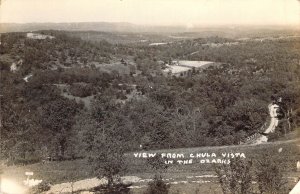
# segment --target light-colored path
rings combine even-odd
[[[103,178],[101,179],[96,178],[92,178],[90,179],[86,179],[78,181],[64,183],[53,185],[50,190],[45,193],[48,194],[54,194],[69,193],[81,191],[87,191],[92,189],[98,186],[102,185],[107,184],[107,180]],[[121,177],[121,182],[125,184],[130,184],[138,182],[141,180],[139,177],[133,176],[123,176],[125,177]]]
[[[278,125],[278,120],[277,115],[278,117],[276,110],[280,107],[276,104],[271,104],[267,107],[269,108],[269,112],[271,119],[271,121],[269,127],[263,132],[267,134],[275,131],[275,129]]]
[[[276,104],[269,104],[268,108],[269,110],[269,114],[271,118],[271,119],[270,123],[268,127],[264,132],[266,134],[273,133],[278,125],[279,119],[278,121],[277,115],[278,117],[276,110],[280,107]],[[259,144],[264,143],[268,141],[268,137],[264,135],[260,135],[254,142],[253,140],[253,144]]]

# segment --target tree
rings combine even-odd
[[[75,101],[71,101],[67,99],[62,97],[58,97],[57,99],[48,103],[41,107],[39,111],[41,115],[40,119],[42,127],[44,127],[44,133],[46,132],[45,136],[47,136],[49,141],[48,145],[53,151],[56,157],[60,157],[64,158],[66,149],[68,136],[70,135],[70,131],[74,123],[75,123],[74,118],[78,111],[80,107],[76,103]]]
[[[126,189],[126,185],[124,186],[118,183],[120,176],[126,172],[127,168],[126,163],[124,159],[124,155],[125,151],[128,151],[128,144],[126,136],[131,136],[124,129],[128,129],[123,126],[125,119],[121,118],[120,112],[117,105],[113,103],[111,96],[107,96],[103,97],[99,96],[99,98],[94,102],[95,106],[92,112],[92,121],[88,121],[92,124],[90,125],[96,127],[90,131],[86,131],[84,136],[89,137],[89,141],[87,143],[87,150],[89,153],[89,160],[98,178],[107,178],[108,183],[106,188],[108,192],[114,192],[119,189]]]
[[[169,192],[170,185],[167,185],[163,180],[161,176],[158,176],[156,174],[152,181],[148,183],[148,187],[146,191],[146,192],[143,193],[145,194],[168,194]]]
[[[112,137],[106,136],[108,135],[103,135],[96,139],[93,149],[91,153],[90,158],[98,178],[103,178],[103,177],[107,178],[108,182],[108,189],[113,189],[118,178],[120,178],[120,175],[126,172],[126,164],[124,158],[125,149],[123,146],[122,142],[117,141]]]
[[[224,166],[215,166],[215,172],[217,173],[219,181],[220,184],[223,192],[223,194],[252,194],[252,189],[253,191],[252,184],[252,175],[250,171],[252,167],[252,161],[246,161],[239,158],[234,158],[230,160],[230,164],[229,165],[225,164],[222,165]]]
[[[96,133],[93,141],[91,147],[92,148],[89,153],[89,160],[93,168],[95,173],[98,178],[106,178],[108,182],[104,187],[98,188],[102,191],[107,194],[116,194],[127,193],[129,190],[128,185],[122,184],[120,181],[120,177],[126,173],[127,169],[127,164],[124,158],[124,152],[129,149],[126,147],[126,143],[113,135],[118,129],[113,127],[109,128],[104,125],[103,127],[96,129]]]
[[[235,103],[234,106],[229,107],[225,110],[224,115],[228,124],[229,124],[233,127],[236,132],[241,130],[246,132],[249,133],[259,130],[261,126],[264,122],[266,120],[268,111],[267,110],[266,104],[262,102],[255,99],[251,99],[247,100],[246,99],[244,100],[240,100]]]
[[[275,160],[271,156],[267,156],[260,160],[259,160],[257,165],[255,175],[256,173],[256,178],[259,190],[261,194],[282,194],[287,193],[285,186],[286,183],[283,178],[283,165]]]
[[[170,185],[167,185],[163,180],[162,176],[162,172],[163,172],[167,169],[168,165],[166,164],[164,164],[164,160],[159,156],[161,155],[155,155],[157,156],[148,159],[147,162],[147,163],[150,167],[155,173],[155,174],[152,181],[148,183],[148,187],[145,193],[143,194],[168,194],[169,192]]]

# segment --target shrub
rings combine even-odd
[[[117,184],[115,184],[113,188],[112,188],[107,185],[102,185],[93,189],[94,192],[95,190],[97,194],[98,192],[102,194],[128,194],[130,192],[130,188],[128,188],[130,185],[119,183]]]
[[[96,94],[96,90],[92,85],[92,84],[75,83],[70,86],[69,92],[74,96],[83,97],[81,98],[93,95],[95,92]]]
[[[158,155],[154,156],[156,157],[151,157],[147,159],[147,165],[157,174],[159,174],[166,170],[168,167],[168,165],[164,163],[164,159],[162,158]]]
[[[50,183],[44,181],[42,182],[36,186],[35,186],[31,188],[29,193],[32,194],[39,194],[46,191],[50,190],[51,186],[50,187]]]
[[[109,191],[113,191],[117,188],[119,183],[117,181],[120,177],[122,175],[127,171],[127,165],[125,160],[124,159],[124,154],[125,150],[123,146],[123,143],[118,141],[112,137],[108,138],[107,136],[106,138],[98,137],[97,143],[98,144],[94,145],[93,152],[89,158],[92,165],[95,173],[99,179],[103,178],[107,178],[108,182],[106,186]]]
[[[252,176],[250,172],[250,171],[252,167],[252,161],[248,161],[242,160],[239,158],[235,158],[231,160],[229,165],[224,164],[223,166],[217,167],[215,165],[215,172],[217,173],[220,185],[224,194],[251,194],[253,189],[252,186]]]
[[[286,182],[284,182],[283,177],[283,167],[280,163],[268,156],[258,161],[258,164],[256,168],[256,178],[258,186],[258,188],[261,194],[266,193],[266,194],[273,193],[279,194],[288,193],[286,190],[285,186]]]
[[[149,182],[148,187],[145,193],[143,194],[168,194],[169,192],[170,185],[167,185],[163,180],[161,176],[155,175],[155,178],[154,176],[153,181]]]

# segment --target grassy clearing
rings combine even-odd
[[[296,128],[291,132],[287,134],[286,135],[286,136],[281,137],[277,139],[277,141],[281,141],[292,140],[296,138],[300,138],[300,127]]]
[[[296,162],[300,159],[300,147],[297,146],[298,140],[293,140],[289,141],[283,142],[278,142],[256,145],[225,146],[221,147],[213,147],[187,148],[167,150],[147,151],[147,153],[181,153],[188,156],[191,153],[216,153],[217,156],[221,156],[221,153],[244,153],[247,159],[251,159],[255,161],[263,158],[269,155],[275,160],[279,162],[289,171],[294,171],[296,166]],[[213,171],[212,164],[201,164],[197,162],[189,165],[172,165],[168,170],[168,172],[192,172]],[[139,158],[135,158],[133,153],[129,153],[127,156],[130,162],[132,168],[137,168],[134,170],[145,172],[149,171],[146,166],[147,159]],[[279,148],[282,148],[282,150],[279,154]]]
[[[215,183],[198,184],[192,183],[187,183],[185,184],[182,183],[178,184],[172,184],[169,191],[170,194],[212,194],[222,193],[219,185]],[[145,190],[146,192],[146,187],[142,187],[144,188],[139,188],[131,189],[131,193],[134,194],[144,194]]]
[[[268,155],[272,155],[274,159],[282,163],[286,170],[284,175],[287,177],[296,177],[300,174],[296,172],[296,163],[300,158],[299,146],[297,145],[299,141],[297,140],[291,140],[293,141],[278,142],[263,144],[254,146],[252,145],[213,147],[187,148],[167,150],[147,151],[149,152],[164,153],[182,153],[186,154],[193,153],[216,153],[217,155],[224,152],[236,152],[245,153],[247,158],[255,160],[260,159]],[[4,168],[3,176],[20,182],[26,179],[25,172],[30,171],[34,172],[33,179],[40,179],[51,182],[53,184],[75,181],[95,176],[87,160],[82,159],[80,160],[68,161],[41,163],[23,166],[11,166]],[[171,186],[172,193],[176,193],[178,189],[180,193],[196,193],[196,189],[200,189],[200,193],[214,193],[214,189],[216,189],[216,178],[200,178],[200,180],[209,180],[214,182],[209,183],[199,184],[193,182],[194,179],[190,179],[187,177],[203,175],[212,175],[214,172],[212,164],[206,164],[194,163],[187,165],[171,165],[163,174],[164,179],[172,179],[173,181],[186,181],[188,184],[176,184]],[[143,179],[151,179],[155,173],[147,165],[147,159],[135,158],[133,153],[128,153],[125,158],[128,160],[129,167],[127,175],[132,175],[137,176]],[[134,189],[134,193],[143,193],[143,188],[139,189]],[[293,179],[289,178],[290,184],[293,185]],[[277,151],[281,148],[283,149],[280,153]]]

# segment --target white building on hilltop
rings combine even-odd
[[[42,40],[47,38],[51,39],[56,38],[54,36],[46,35],[35,33],[27,33],[26,37],[31,39],[35,39]]]

